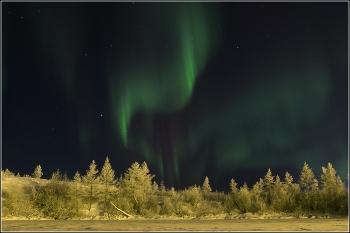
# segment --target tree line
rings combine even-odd
[[[278,175],[274,176],[270,170],[251,187],[245,183],[240,188],[233,178],[230,182],[230,192],[226,193],[212,190],[209,183],[209,178],[206,176],[202,185],[196,185],[180,190],[165,187],[163,181],[159,184],[152,179],[156,176],[150,174],[146,161],[141,164],[136,162],[131,165],[124,174],[117,179],[107,156],[100,173],[93,159],[85,175],[76,172],[72,180],[58,170],[52,174],[50,179],[46,181],[40,179],[43,174],[41,166],[37,165],[31,177],[25,174],[24,178],[32,180],[31,185],[23,186],[12,185],[6,189],[2,189],[2,217],[15,217],[62,219],[81,219],[98,215],[104,218],[111,219],[121,216],[133,217],[140,216],[151,218],[162,216],[186,216],[201,217],[211,215],[227,214],[228,217],[234,213],[245,213],[250,212],[259,214],[268,213],[290,213],[297,217],[308,214],[335,214],[348,215],[348,189],[330,162],[326,167],[322,167],[322,173],[320,179],[316,179],[312,170],[305,161],[303,166],[297,184],[289,173],[285,173],[283,180]],[[16,176],[6,168],[1,172],[3,180]]]

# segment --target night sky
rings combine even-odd
[[[85,175],[91,161],[95,160],[100,171],[107,155],[118,178],[134,163],[146,161],[157,182],[164,181],[166,187],[181,189],[195,184],[201,185],[207,175],[213,190],[228,191],[230,179],[234,178],[240,186],[246,181],[249,187],[265,175],[269,168],[283,179],[287,170],[297,181],[305,160],[318,178],[322,167],[331,162],[343,180],[348,171],[348,6],[347,2],[311,3],[215,3],[131,3],[6,3],[2,4],[2,169],[7,168],[14,173],[31,174],[39,163],[43,169],[43,178],[48,178],[58,169],[72,178],[76,170]]]

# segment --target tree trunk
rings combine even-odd
[[[110,202],[116,209],[128,217],[133,217],[133,216],[129,214],[115,206],[112,202]]]

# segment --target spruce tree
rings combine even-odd
[[[326,168],[322,166],[321,183],[322,188],[325,189],[332,189],[335,187],[336,181],[336,172],[334,168],[333,168],[331,163],[328,163]]]
[[[264,177],[263,182],[264,180],[264,185],[265,199],[267,204],[270,205],[272,200],[272,190],[274,183],[274,176],[272,176],[272,171],[271,173],[270,167]]]
[[[312,190],[317,189],[318,185],[318,181],[314,178],[314,172],[313,174],[311,167],[310,169],[308,165],[305,161],[300,175],[299,182],[299,184],[302,189],[308,190]]]
[[[40,165],[38,165],[35,169],[33,175],[34,178],[39,179],[41,178],[43,174],[42,169]]]
[[[294,209],[296,205],[296,201],[295,199],[298,192],[299,194],[300,187],[299,189],[299,184],[297,184],[293,183],[293,177],[287,172],[286,171],[284,181],[284,185],[283,187],[285,191],[286,195],[285,206],[284,210],[288,212],[292,212]]]
[[[101,182],[103,185],[103,210],[105,213],[106,209],[106,208],[110,194],[110,187],[111,185],[115,185],[116,183],[114,172],[109,161],[108,156],[107,156],[99,177]]]
[[[264,212],[265,210],[265,204],[262,196],[263,190],[263,181],[260,177],[259,181],[254,184],[252,189],[251,191],[252,207],[252,211],[254,212],[258,211],[259,212]]]
[[[272,191],[272,196],[273,206],[276,211],[282,211],[283,209],[283,205],[286,199],[287,199],[287,195],[285,190],[284,188],[284,184],[280,179],[279,175],[277,173],[275,180]]]
[[[239,194],[238,203],[240,211],[244,213],[249,212],[251,207],[251,194],[248,187],[246,183],[244,181],[244,185],[239,189]]]
[[[285,185],[290,186],[291,185],[293,181],[293,177],[287,172],[286,171],[284,181]]]
[[[232,178],[230,182],[230,188],[232,193],[237,193],[239,191],[237,187],[237,185],[238,185],[236,181]]]
[[[73,179],[73,183],[72,194],[74,201],[75,213],[77,217],[80,210],[80,204],[79,206],[80,200],[80,187],[82,180],[80,173],[77,171],[74,176]]]
[[[326,168],[322,166],[321,183],[322,190],[325,207],[326,211],[337,211],[338,207],[338,205],[337,201],[339,197],[339,194],[337,188],[337,182],[338,184],[342,184],[341,179],[337,181],[336,170],[333,168],[331,163],[328,163]]]
[[[124,178],[122,181],[122,186],[124,190],[126,198],[132,203],[135,211],[140,214],[142,209],[145,205],[147,201],[148,197],[151,193],[152,189],[152,180],[154,175],[149,174],[149,170],[145,161],[141,166],[138,162],[134,162],[131,166],[124,174]]]
[[[91,209],[92,203],[96,195],[96,186],[98,182],[98,178],[97,173],[98,175],[98,170],[96,169],[96,165],[94,160],[92,160],[92,162],[89,167],[89,170],[86,171],[86,175],[84,176],[83,177],[83,183],[88,186],[89,190],[87,194],[88,202],[88,210],[90,211]]]
[[[237,188],[237,184],[238,185],[236,181],[232,178],[230,182],[230,186],[231,192],[230,198],[232,201],[233,205],[232,207],[240,208],[239,207],[239,189]],[[229,208],[230,210],[230,207]]]
[[[202,186],[202,190],[204,194],[207,194],[211,192],[212,190],[209,184],[209,178],[206,176]]]
[[[159,187],[159,191],[162,193],[160,194],[164,194],[166,192],[166,188],[163,181],[161,181]]]
[[[264,180],[264,185],[267,190],[270,190],[272,187],[274,183],[274,176],[272,176],[272,172],[271,172],[270,168],[269,168],[265,176],[264,177],[263,182]]]

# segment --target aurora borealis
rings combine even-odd
[[[296,180],[305,160],[318,176],[329,161],[343,179],[348,172],[348,84],[348,11],[346,3],[204,3],[198,2],[168,3],[117,2],[111,3],[2,3],[3,33],[2,104],[3,122],[2,145],[3,167],[20,174],[31,174],[37,164],[41,164],[45,178],[58,169],[65,171],[71,177],[77,170],[83,174],[93,158],[100,169],[107,155],[117,175],[124,173],[132,163],[146,161],[157,182],[163,181],[167,187],[183,188],[195,184],[200,185],[207,175],[214,190],[228,190],[230,178],[235,178],[241,186],[245,180],[250,187],[271,168],[273,174],[282,177],[287,170]]]
[[[209,5],[204,7],[200,4],[192,4],[180,3],[175,5],[169,4],[151,4],[146,12],[154,17],[146,17],[148,27],[142,27],[134,32],[142,36],[131,36],[128,41],[127,51],[123,55],[121,65],[111,68],[117,70],[109,72],[110,88],[110,93],[112,100],[111,109],[116,109],[112,118],[117,121],[118,129],[123,142],[127,145],[127,131],[134,113],[142,109],[151,113],[173,112],[183,108],[190,98],[196,79],[205,66],[210,54],[210,50],[214,50],[215,41],[212,35],[217,32],[213,29],[217,23],[213,19],[209,24],[209,18],[219,13],[212,10]],[[130,48],[136,52],[130,53]],[[164,22],[159,24],[160,19]]]
[[[140,17],[146,20],[145,24],[153,26],[136,28],[134,34],[141,34],[141,36],[132,36],[127,43],[125,54],[123,53],[121,65],[112,68],[118,71],[109,71],[109,90],[111,98],[110,108],[114,111],[110,118],[115,125],[115,129],[126,147],[139,152],[149,161],[156,161],[162,175],[164,175],[164,163],[162,154],[166,154],[167,158],[172,165],[166,168],[173,171],[167,175],[175,175],[178,180],[179,175],[178,160],[175,147],[181,144],[174,144],[172,137],[164,142],[152,142],[159,132],[155,131],[153,119],[156,114],[169,114],[182,110],[190,99],[197,78],[203,70],[209,57],[215,48],[217,38],[215,27],[218,23],[216,18],[220,17],[218,10],[209,5],[180,3],[182,4],[151,4],[145,13],[154,17]],[[131,122],[137,111],[144,111],[145,125],[145,134],[141,137],[139,131],[135,132],[130,131]],[[165,144],[174,148],[163,152]],[[130,54],[130,47],[136,52]]]

